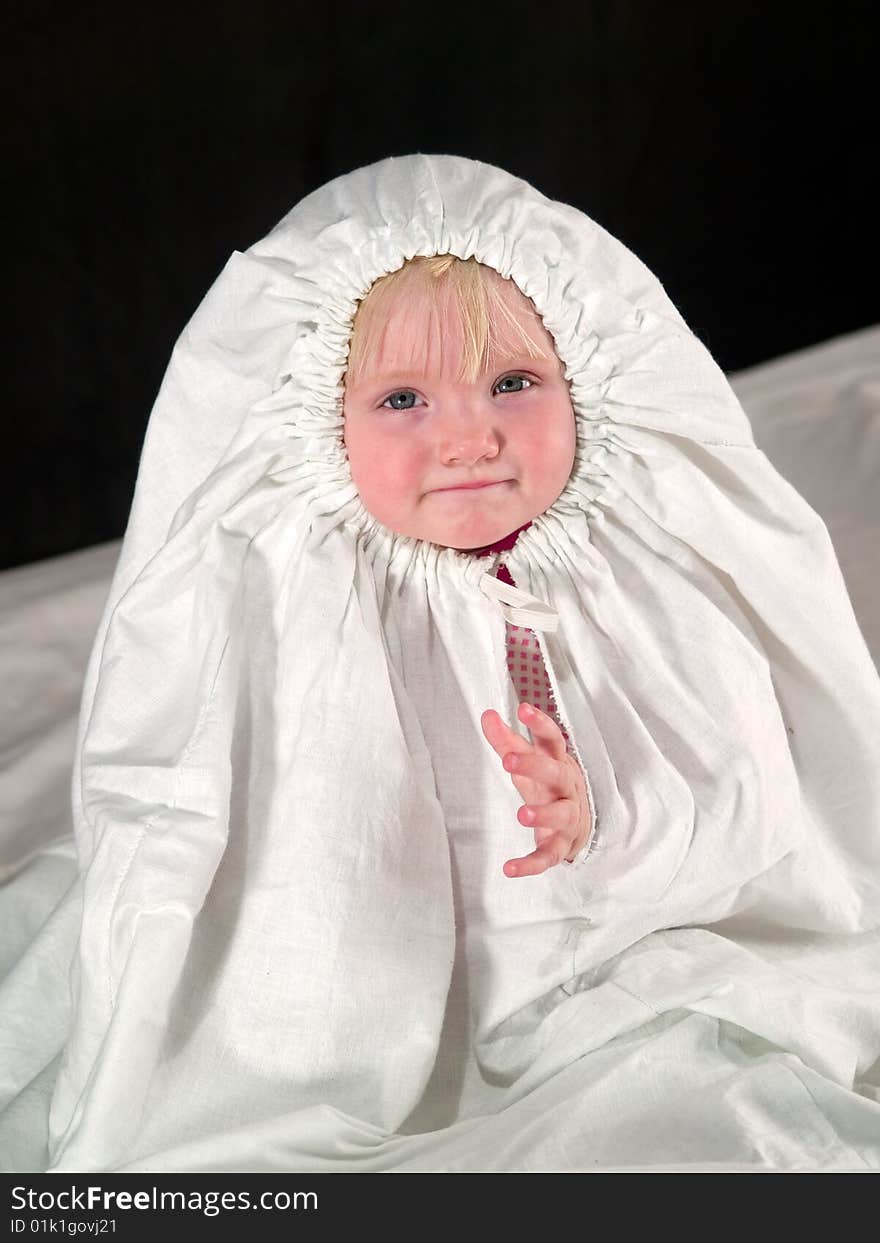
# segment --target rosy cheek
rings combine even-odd
[[[399,429],[374,428],[369,431],[359,429],[359,435],[352,443],[349,453],[353,479],[363,498],[376,506],[386,507],[405,497],[417,487],[423,473],[418,446],[402,437]]]

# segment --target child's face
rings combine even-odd
[[[461,355],[462,333],[459,315],[447,304],[440,344],[424,358],[425,343],[437,340],[429,307],[415,313],[391,303],[381,350],[354,384],[345,384],[344,435],[352,477],[367,511],[394,532],[462,550],[475,549],[497,541],[545,511],[559,497],[571,473],[576,443],[575,419],[568,388],[553,342],[530,303],[513,283],[499,277],[508,308],[528,330],[531,340],[546,349],[546,358],[530,358],[527,352],[496,354],[474,382],[457,379]],[[461,485],[478,483],[490,485],[465,490]]]

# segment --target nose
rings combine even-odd
[[[472,465],[480,461],[494,459],[500,451],[501,441],[492,416],[473,408],[461,409],[444,421],[440,434],[440,458],[444,465]]]

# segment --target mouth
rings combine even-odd
[[[469,483],[445,488],[434,489],[435,492],[469,491],[482,490],[489,488],[498,487],[504,484],[513,481],[509,480],[500,480],[498,481],[486,481]]]

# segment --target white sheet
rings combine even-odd
[[[71,724],[84,662],[116,547],[108,547],[9,573],[1,584],[8,606],[2,614],[13,638],[9,671],[14,680],[20,714],[9,722],[8,744],[11,757],[3,776],[15,793],[3,803],[14,808],[2,836],[5,865],[14,878],[9,886],[7,960],[11,968],[4,987],[6,1046],[14,1051],[5,1088],[11,1102],[3,1119],[8,1168],[43,1168],[51,1144],[55,1169],[393,1169],[551,1169],[700,1167],[705,1168],[866,1168],[880,1165],[877,1057],[880,1046],[880,1017],[877,1002],[877,940],[869,911],[853,900],[856,891],[870,894],[877,878],[867,870],[876,850],[876,825],[867,826],[863,864],[857,858],[860,843],[849,841],[838,856],[833,819],[828,820],[829,786],[811,782],[810,772],[800,774],[809,800],[801,827],[785,781],[760,792],[774,812],[780,842],[769,832],[729,841],[732,894],[724,900],[711,872],[723,875],[726,860],[704,852],[690,880],[681,860],[663,860],[665,883],[656,873],[657,859],[676,844],[675,834],[665,833],[651,855],[653,874],[625,870],[614,873],[613,904],[590,893],[589,880],[614,865],[615,838],[610,838],[610,852],[584,860],[579,879],[560,879],[559,886],[573,885],[574,908],[580,900],[577,887],[587,876],[588,917],[574,921],[568,911],[563,922],[573,936],[567,949],[556,946],[546,964],[535,959],[524,972],[521,965],[541,946],[531,933],[542,921],[552,927],[554,907],[569,901],[561,888],[521,897],[526,916],[508,953],[502,942],[515,908],[505,906],[510,889],[485,890],[495,906],[486,920],[486,940],[496,944],[490,963],[494,976],[481,999],[487,1043],[483,1049],[483,1080],[464,1083],[458,1108],[452,1100],[448,1119],[441,1116],[450,1081],[433,1098],[430,1111],[407,1120],[398,1117],[401,1105],[418,1086],[416,1080],[407,1087],[399,1059],[386,1067],[387,1099],[377,1101],[372,1079],[355,1077],[351,1085],[309,1082],[296,1108],[274,1107],[271,1094],[262,1105],[245,1077],[254,1070],[253,1085],[273,1086],[265,1067],[289,1065],[290,1049],[266,1044],[290,1020],[290,994],[278,999],[284,1021],[279,1029],[250,1007],[252,995],[267,1003],[266,990],[254,990],[254,938],[246,920],[265,919],[269,906],[244,907],[246,957],[236,960],[230,940],[225,962],[207,959],[208,973],[199,974],[191,952],[182,995],[166,991],[175,983],[163,970],[163,955],[177,953],[173,920],[150,949],[141,936],[137,971],[127,967],[115,986],[123,991],[106,1032],[92,1018],[101,1009],[83,1010],[81,981],[78,1042],[69,1047],[63,1064],[46,1062],[53,1049],[60,1053],[70,1018],[65,1006],[67,960],[77,924],[74,903],[62,901],[51,916],[49,910],[74,873],[73,846],[65,831],[64,779],[72,748]],[[876,330],[740,376],[738,387],[754,425],[758,444],[773,445],[782,470],[809,496],[812,487],[830,507],[826,517],[845,571],[859,579],[868,543],[865,530],[877,519],[872,481],[877,471],[866,464],[877,449],[876,380],[864,354],[876,350]],[[186,903],[190,876],[185,860],[168,872],[168,855],[154,875],[134,875],[134,889],[125,877],[124,903],[143,921]],[[133,931],[126,928],[116,901],[115,930],[94,917],[102,903],[90,906],[80,951],[80,973],[107,954],[120,955]],[[624,492],[644,487],[639,504],[673,524],[682,521],[672,494],[652,496],[653,476],[627,475],[627,463],[612,456],[606,468]],[[583,617],[574,602],[568,612],[561,584],[543,580],[528,559],[517,565],[517,582],[524,577],[538,598],[554,598],[570,634]],[[742,703],[724,699],[719,686],[712,703],[724,704],[724,728],[734,738],[743,712],[742,722],[767,688],[757,680],[739,683]],[[747,503],[738,495],[734,465],[745,472],[751,459],[717,449],[716,483],[745,514]],[[602,528],[597,517],[596,545],[621,574],[627,569],[628,532]],[[274,992],[278,971],[299,947],[279,940],[270,929],[261,949]],[[858,658],[858,642],[848,625],[838,589],[830,579],[822,586],[846,647]],[[223,1070],[211,1024],[223,1020],[233,1072],[221,1097],[212,1096]],[[770,656],[796,704],[799,675],[793,647]],[[129,709],[111,683],[99,711],[112,722],[107,738],[114,738],[113,716]],[[222,912],[223,888],[242,866],[218,875],[206,913],[209,921]],[[189,1003],[212,981],[226,994],[222,1006],[200,1010]],[[187,1061],[205,1038],[215,1060],[207,1064],[211,1084],[198,1085],[198,1062]],[[418,1074],[413,1042],[421,1029],[412,1025],[406,1040],[389,1044],[397,1059],[409,1048],[408,1075]],[[834,459],[847,471],[845,489],[829,490],[827,464],[832,449],[822,436],[833,442]],[[146,905],[136,886],[154,883],[160,874],[165,910]],[[613,804],[611,786],[604,789],[597,759],[599,739],[595,739],[589,774],[608,808]],[[417,975],[400,983],[399,994],[415,1006],[415,982],[428,967],[425,953],[416,954]],[[876,625],[876,596],[867,587],[860,601],[864,632]],[[45,646],[48,640],[58,653],[57,669],[44,699],[38,689],[45,684]],[[53,1138],[37,1126],[56,1079]],[[800,510],[782,488],[773,492],[781,523]],[[780,880],[777,844],[805,861]],[[629,453],[652,444],[622,422],[618,430]],[[660,685],[662,658],[653,671],[646,667],[640,694]],[[529,980],[547,972],[546,993],[529,1003]],[[674,629],[688,620],[679,609],[665,618],[665,638],[675,640]],[[761,577],[762,565],[741,562],[742,573],[751,577],[753,586],[742,585],[747,595]],[[46,997],[46,1028],[37,1041],[29,1033]],[[359,1055],[380,1063],[386,1055],[369,1044],[356,1055],[349,1051],[352,1066]],[[411,927],[434,936],[425,906]],[[575,710],[577,686],[565,683],[561,703]],[[652,649],[631,646],[629,656],[636,670]],[[113,1110],[124,1087],[134,1118]],[[724,790],[728,775],[716,765],[709,786]],[[461,682],[480,679],[486,666],[477,659]],[[809,739],[815,721],[802,730],[795,716],[788,733]],[[442,729],[430,747],[435,764],[445,744]],[[647,802],[636,823],[648,830],[653,813]],[[786,902],[801,922],[785,933]],[[780,743],[768,717],[767,755]],[[697,444],[715,445],[707,418]],[[455,1053],[455,1039],[447,1032],[441,1047],[447,1057]],[[792,406],[797,408],[798,453],[793,452]],[[761,824],[761,802],[741,822]],[[172,1015],[176,1004],[178,1019],[159,1017],[153,1051],[150,1025],[162,1014]],[[719,668],[749,653],[732,647]],[[141,621],[147,601],[143,594],[131,620]],[[418,681],[415,666],[402,674],[410,687]],[[372,1004],[371,1021],[375,1023],[376,999],[365,996],[363,1014]],[[124,847],[124,814],[113,840]],[[638,717],[631,717],[633,743],[641,737]],[[755,543],[755,558],[768,555],[769,544]],[[804,837],[811,823],[829,836]],[[259,866],[260,856],[244,856],[245,868]],[[424,995],[418,1021],[430,1024]],[[79,849],[88,858],[93,845],[81,837]],[[325,1033],[332,1045],[338,1029],[331,1021]],[[699,669],[700,650],[694,649],[688,663]],[[430,867],[430,860],[415,856],[412,867]],[[649,644],[650,626],[643,618],[641,636]],[[88,984],[93,993],[105,985],[98,976]],[[435,1052],[428,1045],[421,1056],[428,1066]],[[237,1078],[244,1093],[235,1101],[232,1086]],[[629,510],[630,532],[639,518],[635,509]],[[839,824],[847,819],[846,803],[840,802]],[[651,913],[653,903],[667,903],[662,914]],[[250,1052],[258,1050],[255,1067],[246,1066]],[[92,869],[92,883],[101,884],[100,868]],[[46,742],[49,727],[57,731],[55,744]],[[312,1044],[323,1033],[306,1027]],[[636,387],[626,399],[638,409]],[[554,666],[564,654],[551,646]],[[414,894],[428,878],[415,876]],[[765,488],[774,487],[771,475],[762,474]],[[260,633],[257,614],[248,635]],[[792,639],[797,630],[776,622]],[[185,1084],[190,1086],[191,1099],[180,1099]],[[37,947],[20,955],[33,936]],[[825,871],[816,852],[827,851]],[[161,1062],[149,1062],[161,1044]],[[401,928],[412,914],[400,910]],[[206,807],[213,797],[213,786],[205,791]],[[849,540],[854,552],[848,557],[842,550]],[[778,774],[788,761],[780,751]],[[858,739],[859,722],[847,726]],[[447,805],[447,825],[457,821]],[[284,1076],[275,1078],[277,1099]],[[342,1109],[339,1102],[351,1102],[352,1113]],[[194,838],[195,860],[203,849]],[[839,731],[829,744],[841,747]],[[274,845],[276,864],[285,857]],[[457,620],[449,614],[450,636]],[[337,1069],[349,1063],[336,1056]],[[613,715],[605,723],[613,733]],[[386,979],[374,981],[380,992]],[[63,626],[54,625],[62,610]],[[138,1118],[138,1099],[145,1113]]]

